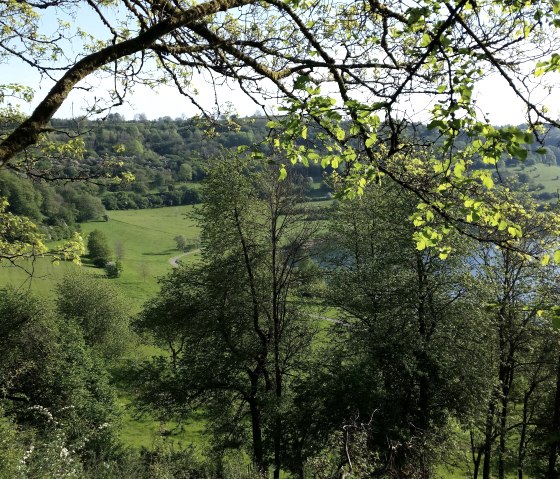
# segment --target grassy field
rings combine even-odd
[[[108,222],[91,222],[81,225],[84,236],[96,229],[102,231],[107,237],[110,245],[114,251],[123,250],[123,273],[120,278],[114,280],[130,298],[139,304],[152,296],[158,289],[157,278],[166,274],[171,268],[169,259],[182,253],[176,249],[175,237],[181,235],[193,244],[198,241],[199,231],[193,218],[187,216],[193,212],[193,206],[181,206],[164,208],[144,210],[110,211]],[[184,258],[185,261],[193,261],[197,255],[193,254]]]
[[[537,184],[541,183],[544,187],[544,191],[553,193],[557,193],[560,188],[560,166],[554,165],[548,166],[550,165],[539,163],[531,166],[522,165],[507,168],[508,171],[516,173],[525,173]]]
[[[84,223],[81,227],[84,238],[94,229],[100,230],[107,236],[109,244],[113,250],[122,252],[123,273],[121,277],[110,281],[120,286],[126,296],[133,300],[136,309],[140,309],[143,302],[158,291],[157,279],[171,270],[170,259],[182,253],[176,249],[175,237],[182,234],[188,242],[197,243],[199,231],[193,219],[186,216],[193,212],[193,206],[180,206],[148,210],[109,211],[109,221],[99,221]],[[28,288],[44,297],[50,295],[54,285],[69,269],[79,267],[71,263],[52,264],[49,259],[38,259],[34,264],[22,261],[21,266],[34,271],[33,279],[22,269],[11,266],[0,266],[0,285],[10,284],[20,288]],[[82,267],[87,269],[89,273],[103,275],[103,270],[89,266],[86,260]],[[182,261],[194,261],[198,255],[194,253],[184,257]]]

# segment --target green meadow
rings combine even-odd
[[[517,173],[525,173],[532,179],[535,184],[542,184],[544,188],[542,191],[553,193],[557,193],[560,189],[560,166],[556,165],[549,165],[541,163],[539,163],[532,165],[524,165],[506,168],[506,171]]]
[[[90,232],[96,229],[102,231],[106,236],[113,252],[119,252],[122,257],[123,271],[121,277],[110,280],[120,286],[124,294],[132,300],[138,307],[158,291],[157,279],[171,270],[170,259],[182,253],[177,249],[174,238],[179,235],[184,236],[188,243],[194,244],[198,242],[199,231],[192,216],[194,206],[179,206],[147,210],[109,211],[109,221],[95,221],[81,224],[82,234],[85,240]],[[41,258],[33,262],[20,262],[17,267],[1,265],[0,270],[0,285],[10,285],[20,288],[29,288],[40,295],[48,296],[59,278],[63,276],[68,270],[79,267],[87,269],[88,273],[103,275],[104,270],[90,266],[85,258],[82,267],[69,262],[54,264],[47,258]],[[198,255],[195,251],[185,256],[182,261],[194,261]],[[33,279],[30,278],[27,272],[33,272]]]

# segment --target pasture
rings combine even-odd
[[[123,271],[121,277],[110,280],[119,286],[125,295],[131,299],[138,311],[141,307],[142,303],[158,291],[157,278],[166,274],[172,268],[168,260],[182,253],[176,249],[175,237],[182,234],[189,243],[195,244],[198,240],[199,231],[194,219],[189,216],[193,211],[194,206],[179,206],[155,209],[114,211],[108,213],[109,221],[94,221],[81,224],[81,231],[86,242],[88,233],[96,229],[102,231],[106,236],[113,253],[122,255]],[[49,296],[55,283],[70,269],[79,267],[86,268],[90,274],[104,275],[104,270],[90,266],[85,257],[83,266],[77,266],[69,262],[54,264],[47,258],[40,258],[33,262],[21,262],[21,266],[34,273],[32,280],[24,270],[17,267],[4,265],[0,266],[0,285],[11,285],[18,288],[27,288],[43,296]],[[195,252],[186,256],[182,261],[193,261],[199,255]]]
[[[544,187],[543,192],[549,192],[555,194],[560,190],[560,166],[556,165],[550,165],[539,163],[532,165],[525,165],[520,162],[520,166],[509,167],[505,170],[516,174],[523,173],[528,175],[535,184],[540,184]]]

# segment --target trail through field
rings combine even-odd
[[[324,320],[332,323],[339,324],[348,327],[352,326],[350,324],[338,319],[332,318],[325,316],[317,314],[310,314],[310,316],[315,318]]]
[[[176,268],[179,267],[178,261],[183,257],[196,253],[200,252],[200,247],[196,249],[192,250],[173,257],[169,259],[169,263],[172,267]]]

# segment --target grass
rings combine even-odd
[[[131,406],[131,398],[124,394],[119,396],[118,403],[123,411],[122,422],[122,426],[119,432],[120,439],[128,446],[137,449],[145,448],[153,450],[155,445],[163,440],[170,441],[178,445],[182,448],[192,444],[198,450],[203,451],[207,444],[207,440],[204,434],[205,424],[204,419],[196,414],[191,420],[184,424],[180,424],[169,422],[161,422],[156,420],[151,416],[147,414],[140,415],[136,414]]]
[[[82,230],[85,235],[95,229],[102,231],[107,237],[110,245],[114,251],[123,250],[123,275],[113,281],[121,286],[124,292],[137,303],[141,303],[156,293],[158,289],[157,278],[162,276],[171,270],[169,259],[181,253],[176,247],[175,237],[181,235],[185,237],[188,242],[198,242],[199,230],[194,220],[186,215],[193,213],[193,206],[178,206],[165,208],[142,210],[110,211],[108,222],[90,222],[82,225]],[[185,258],[185,261],[193,261],[197,255],[193,254]]]
[[[520,166],[509,167],[505,170],[516,173],[526,173],[529,177],[533,179],[534,183],[543,185],[545,189],[541,192],[546,192],[557,193],[560,188],[560,166],[556,165],[549,165],[541,163],[537,163],[537,164],[529,166],[522,165]]]
[[[124,294],[132,300],[136,310],[140,309],[142,303],[154,295],[158,290],[157,278],[162,276],[171,270],[170,258],[179,255],[174,238],[179,235],[184,236],[188,242],[197,242],[199,234],[199,230],[194,220],[186,215],[193,213],[193,206],[180,206],[147,210],[109,211],[109,221],[97,221],[81,224],[83,238],[96,228],[107,236],[109,244],[114,251],[122,250],[123,275],[111,281],[120,286]],[[54,266],[48,258],[39,258],[33,265],[29,262],[21,262],[21,266],[30,271],[33,266],[34,274],[32,281],[22,268],[4,265],[0,266],[0,285],[10,284],[15,287],[28,288],[40,295],[47,296],[52,294],[54,284],[70,269],[77,268],[74,264],[64,262]],[[104,270],[89,266],[86,261],[83,267],[93,274],[104,275]],[[182,261],[195,261],[198,255],[194,253],[185,257]]]

